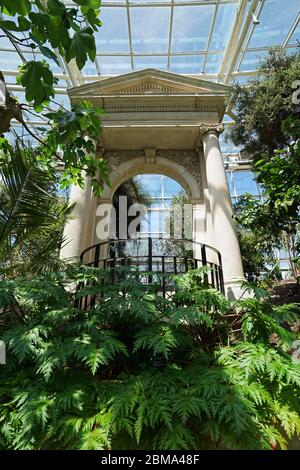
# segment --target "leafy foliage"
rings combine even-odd
[[[60,265],[58,258],[59,249],[63,240],[62,234],[63,226],[72,207],[58,199],[56,195],[55,178],[38,166],[36,160],[34,152],[21,148],[17,144],[15,148],[9,145],[5,147],[5,151],[0,156],[0,258],[1,276],[27,275],[49,269],[58,269]]]
[[[300,53],[291,55],[271,50],[265,60],[261,62],[258,77],[250,82],[248,87],[235,87],[235,108],[236,122],[229,134],[229,138],[253,159],[257,180],[262,184],[264,201],[258,201],[249,195],[243,195],[236,206],[236,219],[238,226],[245,269],[249,277],[256,277],[261,271],[268,272],[271,266],[272,275],[278,275],[273,254],[274,250],[284,248],[288,254],[290,269],[295,279],[299,279],[299,217],[300,195],[299,187],[300,171],[299,137],[300,133],[298,108],[293,102],[294,85],[299,77]]]
[[[55,79],[49,68],[49,65],[44,61],[30,61],[21,67],[17,80],[26,90],[25,94],[27,102],[33,102],[34,108],[37,112],[43,109],[43,105],[48,105],[51,97],[54,98],[55,94],[54,89],[54,84],[58,82],[58,79]]]
[[[273,220],[270,216],[269,207],[250,194],[243,194],[234,207],[234,213],[241,250],[244,271],[249,281],[259,279],[262,273],[267,273],[270,277],[270,270],[276,265],[276,261],[274,253],[274,248],[282,245],[281,233],[277,231],[272,230]]]
[[[242,245],[242,251],[245,255],[246,267],[250,272],[252,265],[252,273],[261,269],[267,270],[267,266],[272,260],[272,254],[275,248],[279,249],[283,246],[290,255],[290,265],[295,278],[299,277],[299,269],[297,265],[300,250],[299,241],[299,218],[300,196],[299,186],[300,176],[300,120],[291,118],[283,122],[284,130],[293,140],[288,147],[283,150],[277,150],[273,156],[264,156],[254,165],[259,181],[263,184],[264,192],[264,201],[259,201],[251,195],[245,195],[241,197],[235,208],[235,217],[238,224],[241,239],[244,244],[244,250]],[[249,245],[252,241],[253,250],[249,250]],[[252,255],[255,254],[256,260]]]
[[[56,153],[58,148],[63,152],[64,169],[61,176],[61,187],[67,188],[70,183],[77,184],[83,186],[84,182],[83,173],[86,177],[90,177],[90,181],[95,193],[101,193],[104,182],[109,183],[108,176],[108,168],[105,160],[99,156],[95,159],[96,147],[101,131],[100,118],[104,112],[99,108],[95,108],[89,101],[83,101],[79,104],[74,104],[70,112],[61,110],[55,113],[48,113],[47,115],[53,122],[53,127],[48,133],[45,139],[44,146],[40,155],[40,160],[49,168],[51,164],[53,154]]]
[[[90,28],[85,28],[82,30],[76,31],[73,37],[70,49],[68,50],[67,57],[69,59],[76,57],[76,61],[79,69],[82,69],[86,62],[88,58],[92,61],[94,61],[96,56],[96,47],[95,40],[93,36],[93,30]]]
[[[74,58],[80,70],[87,60],[87,56],[94,61],[96,49],[93,33],[102,24],[98,18],[99,14],[100,0],[82,0],[73,2],[80,8],[68,8],[65,3],[59,0],[35,1],[33,6],[30,1],[24,0],[19,0],[12,2],[5,0],[1,0],[0,5],[1,12],[12,16],[16,15],[17,23],[13,21],[0,21],[0,27],[8,32],[13,31],[18,31],[27,32],[32,43],[30,44],[31,48],[46,47],[45,44],[49,43],[53,49],[58,49],[61,55],[66,57],[67,62]],[[81,30],[81,24],[84,20],[88,26]]]
[[[3,328],[1,339],[7,344],[7,364],[1,368],[0,397],[1,447],[11,449],[256,449],[285,448],[290,438],[300,434],[299,399],[300,369],[287,352],[295,336],[282,327],[283,322],[293,320],[299,313],[299,306],[274,307],[256,298],[232,303],[217,292],[206,288],[201,279],[201,271],[190,272],[176,279],[169,301],[159,295],[159,285],[142,285],[134,272],[121,276],[118,284],[110,284],[111,273],[92,268],[82,267],[55,274],[47,274],[32,280],[0,281],[0,309],[15,318],[9,328]],[[91,301],[86,311],[76,308],[76,300],[87,296]],[[73,291],[70,286],[79,283],[82,289]],[[276,334],[276,341],[269,339]]]
[[[23,15],[27,15],[31,10],[31,4],[30,0],[17,0],[13,2],[9,0],[1,0],[1,12],[9,14],[13,16],[13,15],[18,14]]]
[[[276,223],[280,224],[278,230],[286,230],[293,221],[297,223],[299,204],[300,206],[300,193],[299,189],[300,173],[300,118],[290,118],[284,121],[282,127],[285,133],[292,141],[289,146],[282,150],[277,150],[269,159],[263,158],[255,163],[255,167],[259,179],[262,183],[265,189],[265,193],[269,206],[273,211],[276,218]]]
[[[103,182],[107,182],[107,166],[102,158],[95,158],[97,141],[101,130],[101,110],[87,102],[78,103],[71,106],[70,112],[62,107],[56,112],[50,107],[55,105],[55,86],[58,81],[51,69],[51,61],[60,64],[57,53],[64,58],[66,62],[75,61],[80,71],[88,60],[95,61],[96,49],[94,34],[102,24],[99,18],[100,0],[77,0],[71,7],[59,0],[53,0],[30,2],[26,0],[11,2],[0,0],[0,12],[7,16],[0,20],[0,27],[18,53],[20,45],[32,52],[34,60],[28,61],[20,67],[16,82],[24,87],[26,103],[21,104],[11,96],[6,88],[3,74],[0,71],[0,77],[5,88],[6,104],[0,110],[0,135],[10,130],[11,121],[14,117],[23,125],[29,135],[37,141],[39,146],[38,159],[50,173],[60,160],[65,166],[60,185],[64,188],[72,183],[82,185],[84,176],[91,178],[92,187],[98,195],[102,191]],[[43,119],[47,127],[38,130],[43,133],[38,136],[27,125],[23,117],[24,111],[34,114],[44,112]],[[44,60],[36,60],[36,50],[44,56]],[[22,148],[27,146],[22,140]],[[7,143],[1,142],[1,148]]]
[[[274,240],[266,237],[264,232],[259,232],[255,231],[255,233],[250,229],[246,229],[244,226],[243,216],[241,212],[246,209],[245,205],[250,203],[248,198],[251,197],[251,202],[257,203],[251,196],[243,196],[237,205],[237,216],[242,220],[237,226],[237,230],[241,252],[243,266],[246,277],[249,281],[257,281],[262,277],[262,273],[267,273],[267,276],[271,281],[272,275],[270,271],[277,263],[274,252]]]
[[[289,137],[284,131],[282,127],[283,121],[291,116],[297,118],[297,110],[292,101],[292,96],[294,91],[293,84],[299,77],[300,57],[299,53],[292,55],[288,55],[281,52],[271,50],[265,60],[261,62],[258,72],[258,77],[250,81],[246,87],[236,86],[234,94],[236,122],[232,128],[229,136],[235,145],[242,146],[243,150],[255,160],[260,159],[263,154],[271,156],[275,150],[284,148],[290,141]]]
[[[0,20],[0,27],[4,32],[13,45],[20,43],[23,47],[27,47],[32,50],[39,49],[46,58],[51,59],[58,63],[54,50],[56,49],[69,62],[74,58],[81,70],[89,57],[92,62],[95,58],[96,52],[95,38],[93,34],[101,24],[99,14],[100,0],[84,0],[76,2],[79,8],[69,8],[60,0],[37,1],[33,4],[28,1],[9,2],[0,0],[0,12],[12,16],[12,20]],[[43,106],[47,106],[49,98],[54,96],[53,85],[55,81],[53,74],[45,62],[31,60],[21,67],[18,81],[25,87],[26,98],[29,102],[33,101],[36,109],[41,110]],[[24,32],[24,37],[15,36],[14,32]],[[80,27],[85,22],[86,28]]]

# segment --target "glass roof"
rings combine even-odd
[[[213,81],[230,84],[234,82],[245,84],[249,78],[254,75],[260,60],[264,58],[270,46],[294,51],[300,40],[300,0],[131,0],[102,0],[101,15],[102,26],[96,34],[97,56],[94,63],[88,62],[81,72],[72,73],[73,65],[68,64],[60,57],[60,67],[53,60],[50,66],[58,78],[56,101],[68,105],[66,91],[68,87],[97,80],[101,76],[113,76],[149,67],[181,74],[196,76]],[[15,81],[18,65],[33,58],[33,54],[19,48],[18,52],[7,38],[0,37],[0,66],[10,90],[20,95],[22,91]],[[65,0],[65,4],[72,4],[70,0]],[[35,53],[35,57],[39,58],[39,53]]]
[[[291,25],[299,13],[300,7],[300,2],[293,0],[268,0],[260,15],[260,24],[256,26],[255,30],[248,45],[249,49],[254,48],[268,47],[282,44],[284,40],[289,32]]]

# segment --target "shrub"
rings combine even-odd
[[[299,405],[300,367],[288,353],[296,336],[282,326],[282,322],[293,322],[297,314],[298,305],[273,307],[263,299],[255,298],[232,302],[215,290],[208,289],[202,281],[203,271],[192,271],[176,279],[176,285],[170,289],[170,299],[163,299],[156,285],[143,285],[133,272],[113,285],[108,282],[109,273],[93,268],[82,267],[56,274],[46,274],[32,280],[0,281],[0,319],[3,326],[2,339],[7,344],[7,364],[0,369],[0,420],[1,424],[0,445],[2,449],[255,449],[286,448],[289,439],[300,433]],[[77,298],[96,294],[95,300],[86,311],[75,307]],[[70,291],[70,282],[85,284],[78,292]]]

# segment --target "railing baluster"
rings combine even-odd
[[[173,258],[174,273],[176,276],[177,274],[177,258],[175,255]]]
[[[100,244],[97,244],[96,247],[95,252],[94,263],[94,267],[99,267],[100,250]]]
[[[218,270],[219,268],[220,285],[220,289],[223,294],[225,294],[224,280],[223,275],[222,260],[220,252],[218,252],[218,257],[219,265]]]
[[[202,244],[201,248],[202,266],[205,267],[207,266],[206,246],[203,244]],[[204,283],[207,284],[208,284],[208,277],[207,273],[204,273]]]
[[[152,260],[153,252],[152,254],[153,248],[152,243],[152,239],[150,236],[148,239],[148,273],[151,273],[152,271]],[[152,276],[148,274],[148,278],[150,285],[152,282]]]
[[[163,298],[167,297],[166,296],[166,291],[165,274],[165,258],[166,257],[162,256],[162,284]]]
[[[215,287],[214,272],[214,264],[212,263],[210,263],[211,273],[211,284],[213,288]]]
[[[111,283],[117,282],[119,278],[115,269],[119,265],[128,267],[132,261],[134,266],[139,267],[148,268],[148,283],[150,284],[154,281],[153,271],[156,265],[156,260],[154,263],[153,252],[153,238],[148,236],[148,253],[147,257],[135,256],[123,257],[117,258],[117,248],[116,246],[117,240],[111,240],[93,245],[92,247],[88,248],[81,253],[80,258],[81,263],[89,266],[100,267],[104,270],[111,270]],[[171,253],[164,253],[163,247],[158,255],[157,260],[161,259],[162,280],[161,286],[163,297],[166,298],[168,285],[166,277],[166,257],[173,259],[173,273],[176,275],[183,272],[181,265],[186,273],[190,268],[196,269],[201,265],[204,267],[208,265],[211,269],[210,273],[204,273],[204,282],[208,285],[215,287],[224,294],[224,284],[221,254],[214,248],[201,243],[201,258],[193,258],[189,259],[187,255],[181,258]],[[75,301],[75,306],[80,309],[85,309],[89,308],[95,304],[97,295],[85,295]],[[213,250],[218,255],[218,261],[216,264],[207,260],[207,249]],[[92,260],[88,263],[84,261],[91,251],[94,250]],[[107,256],[100,259],[100,254],[102,247],[106,248]],[[78,283],[77,292],[80,292],[84,287],[83,283]],[[120,279],[126,277],[126,270],[120,275]],[[181,240],[182,244],[187,241]],[[106,281],[103,276],[103,283]],[[199,246],[199,243],[193,242]],[[122,242],[126,243],[126,239]],[[174,247],[176,245],[174,240]],[[178,259],[180,264],[178,265]],[[168,265],[169,270],[169,260]]]
[[[112,249],[112,257],[111,255],[112,260],[111,264],[112,274],[112,283],[116,282],[115,281],[116,275],[115,269],[116,261],[116,255],[115,246],[113,246]]]
[[[217,289],[220,290],[220,281],[219,270],[219,266],[215,265],[214,267],[216,276]]]

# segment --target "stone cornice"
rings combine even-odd
[[[102,95],[113,93],[134,93],[144,92],[183,93],[189,92],[192,93],[206,93],[215,95],[219,94],[229,96],[232,90],[229,86],[207,81],[200,78],[193,78],[176,74],[170,72],[166,72],[154,69],[143,70],[109,78],[105,78],[97,81],[69,89],[68,92],[71,99],[79,95],[85,95],[99,93]]]
[[[107,114],[112,115],[119,113],[129,113],[144,112],[148,113],[167,112],[189,112],[204,113],[215,112],[222,118],[225,108],[223,97],[208,95],[204,96],[175,94],[173,95],[156,95],[154,94],[134,96],[129,94],[121,96],[97,96],[87,95],[83,97],[78,96],[73,98],[73,102],[78,102],[83,98],[93,102],[96,106],[100,106]]]
[[[191,112],[198,113],[217,113],[215,120],[222,120],[230,88],[216,83],[156,70],[150,69],[106,79],[83,85],[68,90],[69,97],[73,103],[79,102],[83,99],[91,101],[94,105],[102,107],[111,121],[116,114],[133,113],[174,113],[178,112],[185,113]]]

